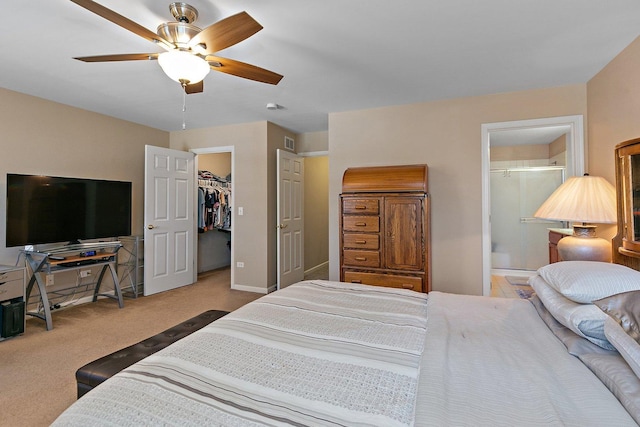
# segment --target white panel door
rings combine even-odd
[[[195,229],[194,200],[195,177],[193,153],[146,145],[145,150],[145,185],[144,276],[144,295],[150,295],[193,283],[196,278],[194,264],[194,237]]]
[[[304,196],[304,158],[283,150],[278,150],[278,190],[277,194],[278,200],[278,226],[278,271],[277,284],[278,290],[296,282],[303,280],[304,276],[304,220],[303,216]]]

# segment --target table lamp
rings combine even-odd
[[[616,192],[614,187],[602,177],[597,177],[586,175],[579,177],[571,177],[555,190],[536,212],[533,217],[550,220],[573,222],[573,235],[562,238],[558,243],[557,247],[559,256],[563,261],[574,260],[583,260],[611,262],[611,242],[596,236],[596,226],[587,223],[617,223],[616,200]]]

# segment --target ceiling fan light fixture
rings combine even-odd
[[[180,83],[187,82],[191,84],[197,83],[203,80],[210,71],[210,66],[204,59],[185,51],[175,50],[162,53],[158,56],[158,62],[161,67],[167,76],[173,80]]]

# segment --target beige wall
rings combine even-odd
[[[588,152],[588,166],[587,171],[592,175],[603,177],[615,186],[615,172],[614,149],[617,144],[640,136],[640,72],[640,38],[638,38],[609,63],[604,69],[588,82],[587,86],[588,104],[588,133],[589,137]],[[598,235],[604,238],[611,238],[615,233],[615,227],[602,225],[598,227]]]
[[[567,133],[559,137],[555,140],[549,144],[549,158],[556,161],[556,165],[566,165],[567,163],[566,155],[567,149]]]
[[[276,284],[276,205],[276,148],[283,148],[285,135],[296,138],[294,134],[268,122],[257,122],[244,124],[171,132],[170,137],[170,148],[186,151],[191,149],[230,146],[234,147],[233,169],[234,195],[233,193],[234,215],[232,219],[234,234],[233,238],[235,262],[244,262],[245,268],[234,267],[234,287],[265,293]],[[238,207],[243,207],[244,216],[237,216]]]
[[[328,149],[328,131],[322,131],[320,132],[314,132],[299,134],[296,143],[296,152],[301,153],[307,153],[326,152]]]
[[[588,105],[588,130],[589,134],[588,171],[593,175],[603,176],[612,183],[615,183],[614,168],[614,148],[619,143],[640,136],[640,72],[640,38],[633,42],[592,79],[587,83]]]
[[[549,144],[529,144],[527,145],[497,146],[492,146],[490,152],[490,160],[494,161],[519,160],[550,159],[550,148]]]
[[[133,190],[132,201],[132,233],[141,235],[143,227],[144,146],[148,144],[163,147],[169,147],[169,134],[166,132],[11,91],[0,89],[0,170],[0,210],[5,213],[6,187],[6,173],[18,173],[131,181]],[[17,248],[5,249],[4,244],[6,232],[3,213],[0,223],[0,262],[12,264],[16,262]]]
[[[586,114],[586,85],[572,85],[562,87],[450,100],[377,109],[329,114],[329,206],[330,270],[332,279],[339,278],[338,215],[337,203],[343,171],[349,167],[359,166],[425,163],[429,165],[429,182],[431,198],[433,290],[482,295],[482,223],[481,124],[487,123],[561,116]]]
[[[170,132],[170,148],[185,151],[195,148],[204,148],[226,146],[234,146],[234,156],[232,170],[234,185],[234,214],[232,218],[235,261],[245,262],[245,268],[238,269],[233,265],[235,285],[255,287],[257,292],[264,292],[267,287],[267,273],[266,258],[267,238],[266,234],[267,202],[266,188],[264,184],[267,171],[266,156],[266,140],[267,130],[265,122],[254,123]],[[244,216],[238,216],[237,212],[238,207],[244,207]]]
[[[224,178],[231,173],[231,152],[226,152],[222,153],[204,154],[198,156],[198,170],[203,170],[211,172],[219,177]]]

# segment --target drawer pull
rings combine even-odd
[[[367,223],[365,222],[359,222],[355,223],[355,226],[359,227],[363,227],[367,226]]]
[[[353,279],[355,280],[351,280],[351,283],[355,283],[360,284],[362,283],[361,280]]]
[[[368,242],[365,240],[356,240],[355,243],[358,244],[365,244]]]
[[[355,260],[358,261],[365,261],[368,259],[365,257],[355,257]]]
[[[355,206],[355,209],[358,210],[366,210],[367,208],[366,206],[362,205],[359,205]]]
[[[412,289],[414,288],[413,285],[406,283],[404,283],[401,285],[403,289]]]

